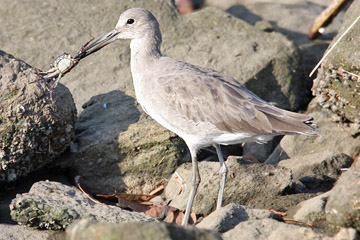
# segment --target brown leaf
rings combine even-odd
[[[149,209],[149,206],[141,204],[141,203],[136,202],[127,200],[128,199],[124,199],[120,197],[119,196],[117,206],[121,207],[122,208],[127,208],[133,210],[131,211],[140,212],[144,212]]]
[[[118,201],[117,197],[113,194],[109,195],[96,194],[96,198],[97,197],[113,202],[118,202]]]
[[[115,193],[115,195],[117,198],[121,198],[129,201],[133,201],[144,204],[144,202],[147,202],[153,198],[154,197],[149,195],[135,194],[131,194],[119,193]]]
[[[288,215],[284,212],[277,211],[271,208],[268,209],[268,210],[275,213],[275,214],[279,215],[283,217],[287,216]]]
[[[176,223],[177,225],[181,225],[185,214],[184,212],[177,209],[176,210],[169,213],[163,221],[166,222],[172,223]],[[192,225],[196,222],[196,216],[195,212],[191,211],[189,221],[188,223]]]

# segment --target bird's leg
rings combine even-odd
[[[197,190],[199,184],[201,179],[200,178],[197,159],[197,151],[195,150],[190,150],[192,161],[193,173],[191,189],[189,198],[187,204],[186,210],[185,211],[185,215],[182,222],[182,226],[186,226],[187,225],[189,220],[190,214],[194,200]]]
[[[218,195],[217,206],[217,210],[221,208],[222,206],[223,196],[225,187],[227,171],[228,171],[224,159],[221,149],[220,145],[219,144],[215,144],[213,145],[216,150],[220,164],[219,174],[221,178],[220,181],[219,191]]]

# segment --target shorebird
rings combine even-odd
[[[192,160],[193,174],[190,194],[182,224],[187,225],[190,213],[200,180],[197,158],[197,152],[202,148],[210,146],[215,147],[220,163],[220,184],[217,205],[217,209],[221,207],[226,179],[227,170],[220,146],[245,142],[257,142],[262,143],[270,140],[277,135],[298,134],[317,135],[320,131],[310,125],[311,117],[305,115],[284,110],[274,106],[258,97],[233,78],[222,73],[211,69],[197,66],[162,55],[160,49],[162,39],[158,21],[151,12],[142,8],[132,8],[122,13],[116,25],[115,29],[100,38],[84,49],[84,56],[88,56],[114,41],[120,39],[130,39],[131,57],[131,71],[137,100],[144,110],[148,114],[163,126],[181,137],[188,146]]]

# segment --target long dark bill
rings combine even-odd
[[[96,52],[107,45],[116,40],[118,39],[116,37],[119,33],[119,31],[118,31],[114,29],[114,30],[106,34],[98,39],[88,46],[87,46],[79,52],[75,58],[77,59],[81,59],[86,57]]]

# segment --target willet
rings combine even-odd
[[[220,163],[220,185],[217,204],[217,209],[221,207],[226,179],[227,170],[221,150],[220,145],[233,144],[243,142],[265,142],[277,135],[297,134],[316,135],[320,131],[310,125],[311,118],[307,115],[291,112],[278,108],[259,98],[233,78],[222,73],[208,68],[199,67],[188,63],[163,56],[160,51],[160,47],[162,40],[158,22],[152,13],[142,8],[133,8],[122,13],[114,30],[100,38],[83,50],[86,56],[92,54],[108,44],[118,39],[131,39],[131,69],[137,101],[139,102],[145,112],[166,128],[174,132],[186,142],[191,155],[193,170],[191,190],[182,225],[187,224],[200,179],[197,158],[197,151],[210,145],[215,147]]]

